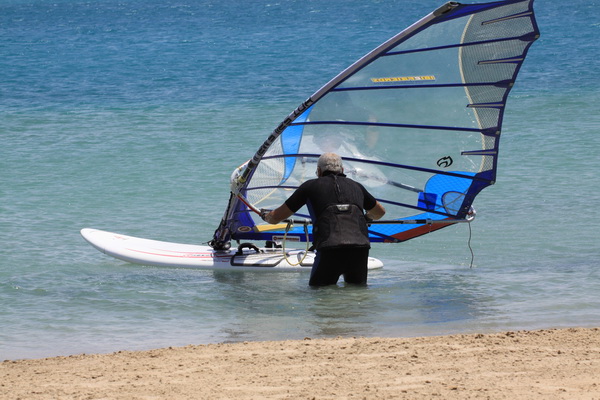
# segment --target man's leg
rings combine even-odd
[[[309,283],[310,286],[317,286],[336,285],[342,272],[339,267],[340,264],[339,255],[337,251],[333,249],[327,250],[318,250],[312,268]]]
[[[342,260],[343,264],[343,275],[346,283],[357,284],[367,284],[368,266],[368,262],[369,248],[348,248],[344,254]]]

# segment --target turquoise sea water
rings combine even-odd
[[[230,172],[253,154],[273,128],[302,101],[351,62],[441,4],[436,1],[407,2],[382,0],[174,1],[169,0],[41,1],[3,0],[0,11],[0,360],[232,341],[300,339],[305,337],[437,335],[451,333],[600,325],[600,241],[598,232],[600,125],[599,38],[600,24],[594,17],[599,1],[536,0],[536,9],[542,36],[533,46],[508,103],[504,125],[497,185],[483,191],[475,203],[479,215],[471,227],[475,266],[470,269],[469,228],[463,224],[399,245],[375,245],[371,254],[383,260],[386,268],[372,273],[367,289],[340,286],[311,291],[307,286],[308,274],[221,273],[136,266],[112,259],[91,248],[79,235],[80,228],[91,227],[162,240],[202,244],[210,239],[224,211]]]

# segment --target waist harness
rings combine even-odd
[[[348,247],[370,247],[367,224],[362,208],[353,203],[340,201],[343,197],[338,184],[336,176],[334,176],[336,194],[339,203],[330,204],[319,214],[313,227],[314,239],[314,245],[317,250],[322,249]]]

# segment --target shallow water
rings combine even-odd
[[[83,226],[169,241],[200,243],[210,240],[225,207],[230,172],[253,154],[273,128],[304,99],[351,62],[439,4],[403,4],[386,1],[345,1],[344,6],[321,0],[246,3],[241,13],[238,2],[139,2],[7,1],[0,6],[0,110],[0,174],[3,184],[0,189],[0,360],[228,341],[296,339],[307,337],[362,336],[409,336],[570,326],[598,326],[600,251],[597,232],[599,126],[598,41],[600,25],[589,19],[596,1],[575,0],[560,8],[545,0],[535,3],[542,36],[533,46],[508,103],[504,125],[497,185],[485,190],[476,200],[478,216],[471,228],[472,268],[468,225],[452,227],[400,245],[375,245],[371,254],[385,261],[385,269],[371,273],[368,289],[343,286],[314,290],[307,287],[308,274],[224,273],[134,266],[107,257],[87,245],[78,234]]]

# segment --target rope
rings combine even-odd
[[[309,242],[308,225],[306,220],[304,224],[304,229],[306,237],[306,248],[303,257],[296,263],[291,262],[287,255],[286,248],[285,250],[285,245],[287,238],[288,231],[293,227],[293,221],[289,220],[287,225],[285,231],[282,244],[282,249],[284,258],[289,265],[293,266],[297,266],[303,263],[308,253],[309,249]]]
[[[467,225],[468,225],[469,229],[469,235],[467,244],[471,254],[470,268],[473,268],[474,258],[474,252],[471,246],[472,232],[471,226],[471,222],[469,221]]]

